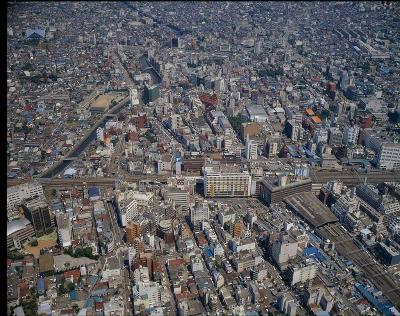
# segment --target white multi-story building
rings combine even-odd
[[[202,259],[198,257],[194,256],[192,258],[191,256],[190,263],[191,271],[194,272],[199,271],[203,271],[204,269],[202,261]]]
[[[387,170],[395,170],[400,169],[400,143],[387,143],[381,145],[379,150],[378,157],[378,168],[384,169]]]
[[[96,131],[96,137],[98,141],[104,141],[104,129],[100,127],[98,127]]]
[[[186,190],[182,190],[174,188],[169,187],[165,190],[164,195],[164,199],[166,200],[170,200],[175,207],[177,208],[181,208],[182,211],[187,211],[189,208],[189,192]]]
[[[58,213],[56,218],[57,220],[58,232],[57,230],[59,240],[61,244],[64,248],[71,246],[72,234],[72,227],[71,222],[68,216],[63,213]]]
[[[160,285],[155,282],[146,282],[139,281],[132,289],[134,300],[135,310],[140,308],[138,306],[143,306],[144,308],[155,307],[159,305],[161,300],[161,296]]]
[[[296,241],[286,233],[287,234],[281,234],[277,240],[272,244],[272,257],[276,263],[280,266],[284,265],[286,263],[291,259],[295,258],[297,256],[298,246],[298,242]]]
[[[123,192],[121,192],[119,197],[120,201],[133,199],[136,200],[138,206],[148,207],[151,206],[154,202],[154,193],[152,192],[143,192],[131,190]]]
[[[231,240],[229,244],[230,244],[230,246],[231,250],[238,253],[244,251],[255,251],[256,247],[256,246],[255,242],[251,240],[245,241]]]
[[[218,214],[218,219],[220,223],[222,226],[226,223],[229,222],[234,222],[235,220],[236,215],[235,214],[232,210],[223,210],[225,211],[220,211]]]
[[[265,152],[268,158],[274,158],[278,153],[278,141],[273,139],[269,139],[266,144],[265,147]]]
[[[351,126],[347,126],[344,128],[343,139],[343,144],[347,145],[352,144],[357,144],[359,133],[359,127],[355,125],[356,126],[349,127]]]
[[[138,205],[136,200],[134,199],[131,199],[121,202],[120,208],[121,216],[121,223],[123,227],[125,227],[129,221],[133,221],[134,219],[138,214]]]
[[[312,264],[298,265],[297,265],[290,267],[289,272],[292,286],[298,283],[304,283],[315,278],[317,271],[317,265],[313,263]]]
[[[190,208],[190,219],[192,224],[195,225],[201,224],[204,221],[208,221],[209,219],[209,209],[207,203],[199,204],[201,203],[196,203],[195,205]]]
[[[356,196],[354,192],[349,193],[351,194],[342,195],[331,208],[333,213],[340,219],[338,220],[342,220],[347,213],[354,213],[360,215],[359,206],[360,208],[360,202],[358,198]]]
[[[131,88],[129,89],[130,95],[131,104],[132,106],[137,105],[139,104],[138,93],[137,89],[135,88]]]
[[[258,155],[257,150],[257,142],[253,140],[249,140],[249,138],[246,142],[246,159],[251,160],[257,160]]]
[[[150,282],[149,273],[148,267],[144,267],[140,266],[139,268],[135,269],[134,273],[134,280],[137,285],[138,282],[142,282],[146,283]]]
[[[321,128],[319,128],[314,134],[313,139],[315,143],[317,143],[322,142],[327,143],[328,139],[328,130]]]
[[[238,167],[240,166],[229,164],[223,165],[212,163],[214,164],[206,164],[203,168],[204,180],[204,195],[207,197],[243,197],[250,196],[251,184],[251,176],[247,169]]]
[[[279,308],[281,312],[288,316],[295,316],[298,306],[298,304],[293,297],[291,293],[288,292],[279,298]]]
[[[350,193],[343,195],[338,199],[336,203],[332,205],[332,211],[339,219],[341,223],[352,231],[359,222],[359,218],[361,213],[360,208],[360,202],[354,191],[350,192]]]
[[[43,196],[43,189],[42,185],[36,182],[30,182],[7,188],[7,212],[11,211],[22,203],[23,200],[36,196]]]
[[[121,284],[121,267],[118,258],[114,256],[106,258],[106,259],[102,273],[101,271],[102,280],[107,281],[108,281],[109,285],[109,286],[114,288],[118,286],[118,284]]]

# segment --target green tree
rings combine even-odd
[[[240,134],[241,130],[241,124],[248,121],[248,120],[244,118],[240,115],[236,116],[227,117],[234,130],[237,134]]]
[[[58,77],[56,74],[51,74],[47,77],[53,81],[57,81]]]
[[[38,241],[35,239],[33,240],[28,244],[33,247],[37,247],[38,245]]]
[[[73,291],[75,289],[75,285],[71,282],[70,281],[67,285],[67,289],[70,291]]]
[[[388,112],[389,122],[393,124],[397,124],[400,123],[400,113],[397,111],[393,111],[395,112]]]
[[[7,258],[15,260],[19,260],[24,258],[24,255],[18,251],[17,250],[13,250],[11,251],[7,251]]]
[[[329,118],[330,114],[330,111],[326,109],[323,109],[321,112],[320,117],[321,115],[321,120],[323,120],[327,118]]]

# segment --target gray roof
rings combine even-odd
[[[31,35],[35,33],[40,36],[43,37],[45,37],[45,30],[43,29],[27,29],[26,32],[26,37],[30,37]]]
[[[20,219],[12,221],[7,223],[7,236],[8,236],[20,230],[25,228],[26,226],[30,224],[30,222],[28,219],[24,218],[22,219]]]

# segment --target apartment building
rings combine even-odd
[[[250,196],[251,182],[251,176],[248,171],[246,166],[239,166],[235,164],[224,164],[214,163],[207,164],[203,167],[204,181],[204,197],[243,197]]]
[[[384,169],[387,170],[396,170],[400,169],[400,143],[387,143],[381,145],[379,150],[377,164],[378,168]]]
[[[7,211],[10,211],[21,204],[23,200],[28,199],[35,196],[41,196],[44,194],[42,185],[36,182],[30,182],[28,183],[24,183],[16,186],[8,187],[7,190]]]
[[[50,211],[48,204],[40,197],[35,197],[37,198],[32,198],[28,200],[22,206],[24,210],[25,216],[33,225],[35,232],[36,236],[39,237],[43,236],[43,235],[51,233],[54,229],[55,224],[54,223],[54,218]]]

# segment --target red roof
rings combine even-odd
[[[29,294],[29,287],[28,283],[24,280],[23,279],[19,285],[20,289],[20,297],[24,297]]]
[[[76,270],[72,270],[64,272],[64,277],[66,278],[70,278],[72,276],[74,281],[77,281],[80,276],[80,270],[78,269],[74,269]]]
[[[178,259],[172,259],[168,260],[168,266],[171,267],[177,267],[181,265],[185,265],[186,264],[185,260],[181,258],[176,258]]]
[[[216,106],[218,102],[218,98],[217,95],[214,94],[210,96],[210,95],[205,94],[201,94],[199,97],[200,101],[207,105],[209,105]]]
[[[95,309],[96,311],[100,311],[103,310],[104,304],[104,302],[100,301],[102,302],[95,302]]]

